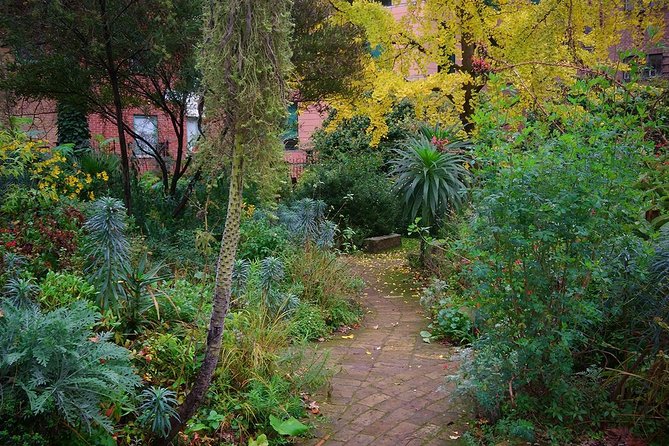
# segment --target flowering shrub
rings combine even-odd
[[[50,148],[45,141],[30,139],[24,132],[1,130],[0,135],[0,237],[0,254],[13,253],[27,257],[30,271],[40,276],[50,269],[68,268],[76,251],[79,230],[83,222],[83,215],[77,208],[77,200],[94,198],[93,187],[108,180],[107,172],[101,172],[93,176],[82,173],[76,160],[68,157],[69,146]]]
[[[64,196],[69,198],[94,199],[93,187],[95,182],[103,183],[109,180],[107,172],[100,172],[93,176],[82,172],[79,165],[75,160],[68,158],[69,146],[50,147],[47,141],[30,139],[25,133],[5,130],[0,132],[0,185],[8,185],[14,183],[24,184],[28,183],[37,192],[37,196],[44,201],[58,201],[60,196]]]

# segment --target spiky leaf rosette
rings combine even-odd
[[[395,183],[394,187],[403,200],[406,212],[411,219],[420,216],[425,224],[432,225],[444,213],[451,209],[458,209],[463,203],[466,190],[466,179],[469,173],[463,166],[465,160],[452,152],[465,146],[462,142],[456,141],[446,144],[443,151],[438,150],[436,146],[423,134],[418,137],[407,139],[404,149],[395,149],[397,157],[390,162]]]

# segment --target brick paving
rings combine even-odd
[[[412,280],[401,256],[383,254],[351,259],[352,266],[366,281],[365,295],[362,303],[369,309],[361,328],[352,332],[354,338],[346,339],[339,335],[318,347],[329,351],[331,365],[336,372],[326,395],[316,397],[321,401],[321,411],[326,421],[318,428],[314,438],[301,442],[301,446],[386,446],[427,446],[464,444],[459,439],[469,415],[465,406],[452,398],[454,384],[445,381],[445,376],[453,373],[459,365],[453,358],[454,349],[438,344],[425,344],[419,336],[420,331],[426,328],[428,322],[411,287],[397,287],[398,277]],[[412,283],[414,290],[418,284]]]

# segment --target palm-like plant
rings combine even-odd
[[[458,153],[469,144],[459,140],[447,143],[438,148],[426,135],[422,134],[420,136],[407,139],[402,148],[395,150],[397,157],[390,162],[391,168],[391,174],[395,179],[394,187],[402,199],[406,214],[413,220],[419,215],[423,224],[433,228],[440,217],[451,211],[456,211],[461,207],[465,199],[468,172],[464,167],[466,160]],[[420,252],[424,255],[424,243]]]
[[[395,178],[395,188],[401,196],[407,213],[412,220],[418,216],[422,218],[423,223],[434,225],[439,216],[450,210],[458,210],[464,202],[468,172],[464,167],[465,160],[462,156],[452,153],[467,145],[461,141],[455,141],[446,145],[443,151],[438,150],[426,136],[422,135],[407,140],[403,148],[394,150],[398,157],[390,162],[392,168],[391,173]]]

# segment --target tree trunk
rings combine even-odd
[[[172,216],[174,218],[178,218],[182,216],[185,210],[186,206],[196,184],[199,180],[202,172],[201,168],[198,169],[190,180],[189,183],[184,192],[181,199],[176,207],[173,211]]]
[[[461,62],[462,71],[469,74],[474,78],[473,60],[475,53],[476,45],[470,32],[465,31],[467,23],[471,23],[472,18],[470,14],[458,7],[460,19],[462,23],[462,33],[460,37],[460,44],[462,55],[462,64]],[[475,86],[473,82],[466,82],[463,87],[465,93],[464,98],[463,109],[460,117],[464,130],[468,133],[472,132],[473,123],[470,121],[474,111],[474,96]]]
[[[232,279],[232,274],[240,233],[240,221],[241,223],[244,160],[243,149],[237,140],[233,149],[228,208],[222,242],[216,266],[216,273],[212,312],[206,346],[205,356],[193,386],[186,398],[179,408],[179,420],[173,419],[169,436],[158,443],[167,446],[200,406],[210,385],[219,360],[224,326],[230,303]]]
[[[122,176],[124,197],[124,203],[128,214],[132,213],[131,193],[130,184],[130,168],[127,143],[125,136],[123,116],[123,107],[119,84],[118,71],[113,56],[112,35],[109,24],[109,19],[106,8],[106,0],[99,0],[101,15],[103,22],[103,34],[105,42],[106,67],[109,77],[112,90],[115,117],[118,134],[121,157]]]
[[[177,139],[177,150],[171,185],[169,189],[169,197],[175,197],[178,181],[183,174],[182,169],[182,164],[184,149],[184,133],[187,133],[187,123],[185,118],[185,106],[180,109],[179,120],[179,125],[173,122]]]

